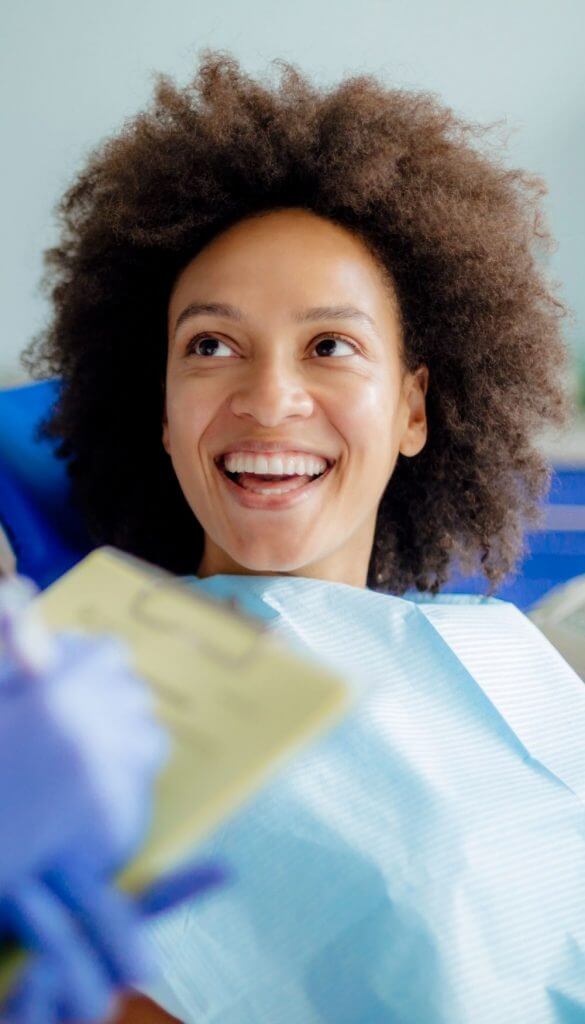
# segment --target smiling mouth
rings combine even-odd
[[[276,495],[286,493],[310,485],[328,474],[334,463],[328,460],[326,469],[319,473],[310,475],[285,474],[281,475],[240,472],[232,472],[227,470],[225,466],[224,455],[215,460],[217,467],[224,476],[243,490],[255,493],[272,494]]]

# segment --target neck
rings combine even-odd
[[[256,567],[252,568],[238,562],[206,536],[203,556],[196,575],[201,579],[217,574],[261,576],[296,576],[346,584],[363,589],[367,586],[367,576],[373,541],[373,528],[370,527],[353,537],[351,543],[312,562],[292,568]]]

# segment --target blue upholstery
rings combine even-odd
[[[516,576],[511,573],[501,585],[495,596],[514,603],[525,613],[554,586],[585,573],[585,465],[565,465],[553,467],[553,476],[549,495],[543,504],[547,511],[548,526],[538,531],[526,531],[525,538],[527,552],[518,565]],[[442,588],[443,592],[486,593],[486,580],[481,576],[465,577],[453,571],[447,584]]]
[[[53,444],[35,438],[36,427],[48,412],[58,393],[58,381],[53,380],[0,391],[0,520],[16,553],[18,570],[35,580],[40,587],[46,587],[87,553],[92,547],[80,516],[70,505],[69,484],[64,463],[55,457]],[[511,575],[499,589],[496,596],[511,601],[525,612],[553,586],[585,572],[585,526],[575,521],[574,528],[550,529],[526,534],[528,553],[518,568],[516,576]],[[551,492],[547,500],[548,507],[571,506],[585,522],[585,467],[560,467],[555,470]],[[481,575],[467,577],[454,571],[442,591],[448,593],[485,593],[488,585]]]
[[[69,495],[70,489],[65,463],[54,455],[54,443],[36,438],[36,427],[45,418],[58,393],[58,381],[48,381],[0,391],[0,521],[16,554],[18,570],[33,579],[43,589],[86,554],[92,546],[80,516],[71,506]]]

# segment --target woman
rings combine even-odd
[[[362,692],[358,710],[323,741],[299,758],[207,844],[237,871],[238,886],[206,905],[179,911],[150,933],[166,982],[151,990],[150,1019],[222,1022],[407,1022],[562,1021],[584,1003],[585,842],[582,835],[584,697],[570,668],[520,612],[490,595],[517,563],[525,524],[536,522],[551,474],[533,439],[548,422],[563,427],[569,410],[561,378],[568,359],[559,324],[566,311],[537,264],[536,243],[550,241],[538,205],[543,182],[471,147],[473,129],[429,94],[390,89],[368,76],[349,78],[327,93],[287,64],[276,89],[249,79],[230,56],[206,52],[193,82],[182,91],[161,77],[154,104],[96,152],[60,204],[64,238],[46,257],[56,317],[29,352],[29,366],[62,376],[62,397],[47,429],[69,459],[75,492],[97,543],[110,542],[192,578],[194,586],[229,596],[257,598],[271,619],[267,627],[344,672]],[[490,597],[437,597],[457,558],[466,572],[482,565]],[[143,1002],[123,1020],[141,1019]]]

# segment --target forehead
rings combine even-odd
[[[261,301],[278,296],[284,307],[288,300],[293,305],[332,301],[361,303],[372,316],[379,318],[397,312],[397,302],[389,275],[361,238],[341,225],[302,208],[284,208],[245,218],[217,235],[185,266],[176,279],[171,296],[169,313],[179,313],[178,306],[187,298]]]

